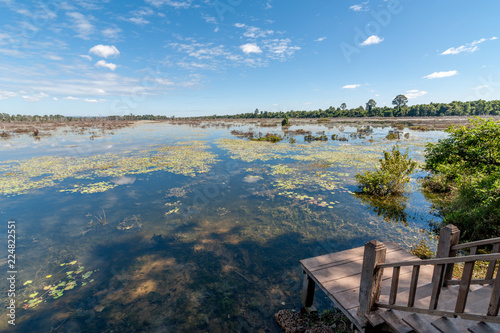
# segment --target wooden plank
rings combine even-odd
[[[497,276],[493,285],[492,296],[491,294],[490,302],[488,308],[487,315],[490,316],[497,316],[499,311],[500,301],[500,274],[497,273]]]
[[[486,280],[493,279],[493,277],[497,261],[491,261],[488,266],[487,272],[485,278]],[[492,253],[496,253],[500,252],[500,243],[496,243],[493,248],[492,251]]]
[[[449,311],[433,310],[418,308],[412,307],[414,308],[409,308],[405,306],[393,305],[378,303],[376,303],[376,306],[382,309],[389,309],[393,310],[402,311],[409,313],[409,312],[423,314],[435,316],[443,316],[455,318],[456,316],[454,313]]]
[[[459,244],[452,246],[452,250],[456,250],[465,248],[482,246],[485,245],[496,244],[500,243],[500,237],[498,238],[494,238],[482,240]]]
[[[467,302],[468,294],[469,296],[470,285],[474,268],[475,262],[467,262],[464,266],[461,281],[459,288],[457,300],[455,308],[455,313],[463,313]],[[471,247],[470,255],[475,255],[477,252],[477,247]]]
[[[473,279],[472,281],[471,279],[470,285],[488,285],[493,284],[495,280],[493,279],[487,279],[489,280],[481,279]],[[448,280],[446,284],[447,285],[460,285],[461,281],[462,280]]]
[[[415,330],[416,332],[421,333],[435,333],[436,329],[433,327],[429,321],[425,319],[421,316],[417,314],[414,313],[410,315],[402,318],[404,322],[405,322]]]
[[[437,308],[442,287],[443,283],[442,283],[445,272],[446,266],[443,264],[436,266],[434,271],[432,285],[433,283],[433,288],[431,294],[431,298],[429,306],[429,310],[434,310]]]
[[[400,271],[400,267],[398,266],[399,267],[394,267],[393,271],[393,275],[392,277],[390,293],[389,300],[389,304],[394,305],[396,302],[398,290],[399,280]]]
[[[497,333],[498,331],[489,325],[484,322],[480,322],[475,325],[471,327],[468,328],[468,330],[472,333]]]
[[[387,310],[389,311],[380,311],[379,314],[389,326],[397,332],[400,333],[408,333],[413,331],[412,327],[411,327],[398,317],[392,310]]]
[[[480,314],[485,315],[487,310],[490,297],[491,296],[492,286],[489,285],[485,286],[477,286],[471,286],[468,297],[467,304],[464,310],[465,313]],[[442,298],[442,300],[438,306],[438,310],[454,311],[456,306],[457,299],[457,295],[458,294],[454,293],[454,298],[446,297],[448,298]],[[457,286],[452,288],[457,289]]]
[[[380,265],[381,268],[389,268],[397,266],[420,265],[436,265],[458,263],[462,262],[485,261],[491,261],[500,259],[500,253],[495,254],[486,254],[470,256],[466,256],[449,258],[440,258],[421,260],[409,261],[402,263],[397,262],[395,263],[391,263]]]
[[[453,321],[445,317],[442,317],[434,321],[430,324],[435,327],[437,329],[442,333],[454,333],[459,332],[461,331]]]
[[[418,280],[420,271],[420,266],[413,266],[411,282],[410,281],[410,286],[408,300],[408,304],[407,302],[408,307],[413,307],[415,302],[415,298],[418,284]]]
[[[335,266],[351,261],[356,261],[363,258],[364,251],[364,247],[360,247],[352,249],[328,254],[316,257],[300,260],[301,264],[310,271],[313,272],[317,270]],[[383,245],[387,247],[387,253],[397,251],[404,251],[401,247],[396,244],[392,242],[384,242]]]

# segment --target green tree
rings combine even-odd
[[[450,127],[447,131],[450,137],[441,140],[436,144],[428,144],[426,151],[426,161],[425,168],[430,172],[430,176],[424,181],[423,185],[427,190],[435,192],[445,192],[434,199],[435,203],[443,217],[443,224],[454,223],[461,231],[461,237],[465,240],[476,240],[500,236],[500,122],[489,119],[476,118],[471,120],[471,126]]]
[[[396,106],[398,108],[398,112],[400,116],[402,113],[402,107],[406,106],[408,102],[407,96],[400,94],[396,96],[392,102],[392,104]]]
[[[363,174],[357,174],[355,177],[358,182],[358,186],[363,193],[378,196],[384,196],[398,194],[404,192],[406,186],[410,180],[410,176],[414,171],[417,165],[417,163],[408,157],[408,148],[404,153],[400,153],[399,146],[395,145],[392,149],[392,151],[384,151],[384,158],[379,160],[380,165],[379,168],[374,171],[368,171]]]
[[[342,103],[340,106],[341,110],[344,111],[348,108],[347,107],[346,103]]]
[[[376,104],[375,100],[371,99],[366,103],[366,110],[368,111],[368,115],[371,116],[372,116],[372,109],[375,108],[377,103]]]

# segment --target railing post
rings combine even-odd
[[[456,250],[452,250],[451,248],[459,243],[460,234],[460,230],[455,226],[450,224],[440,229],[440,235],[436,254],[436,258],[456,257]],[[442,278],[442,284],[446,284],[446,280],[451,280],[453,271],[454,264],[446,265],[444,275]],[[438,268],[437,265],[434,269],[433,278],[433,282],[440,280],[438,276]]]
[[[359,301],[360,305],[358,313],[362,319],[371,312],[375,302],[377,302],[380,296],[383,271],[383,268],[377,268],[377,265],[385,263],[386,253],[386,248],[384,244],[376,240],[374,240],[365,244],[361,275],[361,279],[359,297]]]

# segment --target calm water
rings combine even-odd
[[[36,142],[30,137],[16,137],[0,141],[0,190],[1,248],[7,249],[7,220],[15,220],[17,240],[16,323],[14,331],[65,332],[205,332],[279,332],[271,315],[283,308],[300,309],[301,274],[298,260],[305,258],[359,246],[372,239],[391,240],[408,247],[424,237],[435,247],[426,232],[430,222],[439,219],[430,213],[430,205],[420,192],[417,179],[422,173],[414,175],[408,196],[389,202],[375,202],[355,195],[356,186],[354,176],[358,171],[372,168],[384,150],[390,149],[395,142],[384,139],[390,128],[376,128],[367,136],[354,138],[357,127],[296,127],[328,135],[337,134],[350,140],[306,143],[303,135],[294,136],[296,144],[286,140],[276,144],[253,142],[231,135],[232,128],[209,126],[205,128],[159,124],[142,124],[90,139],[90,135],[59,131]],[[402,148],[409,147],[411,156],[422,163],[425,142],[435,142],[446,135],[442,132],[410,132],[410,138],[399,141]],[[321,292],[316,292],[317,307],[327,308],[329,304]],[[281,133],[279,128],[253,128],[256,133]],[[0,330],[7,329],[6,315],[3,309]],[[0,268],[8,271],[5,250]],[[7,293],[2,293],[2,306],[8,305]],[[247,131],[249,126],[239,126],[237,130]]]

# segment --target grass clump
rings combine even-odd
[[[256,138],[252,138],[249,140],[254,141],[265,141],[275,143],[279,142],[284,139],[283,138],[283,137],[273,133],[269,133],[264,136],[263,136]]]
[[[363,174],[358,174],[355,176],[359,187],[362,193],[383,197],[389,195],[395,195],[403,193],[410,180],[410,176],[416,168],[417,163],[408,157],[408,148],[404,153],[400,153],[399,146],[395,145],[392,149],[392,151],[384,151],[384,158],[379,160],[380,167],[374,171],[368,171]]]
[[[422,239],[419,243],[411,247],[410,253],[424,260],[427,259],[431,259],[435,257],[435,255],[426,242]]]

